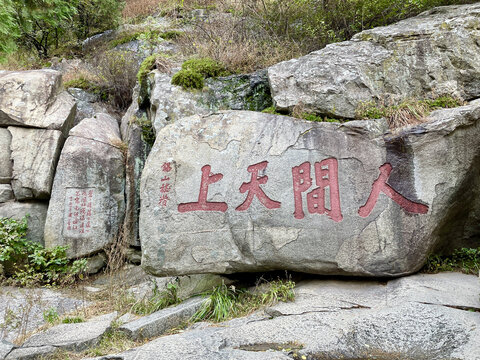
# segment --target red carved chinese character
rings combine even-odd
[[[334,157],[315,163],[315,174],[317,187],[307,194],[307,207],[310,214],[325,214],[333,220],[339,223],[343,218],[340,205],[340,198],[338,180],[338,162]],[[308,190],[312,184],[312,180],[310,172],[311,165],[308,161],[299,166],[292,168],[294,195],[295,211],[293,216],[297,219],[304,219],[302,193]],[[330,203],[330,210],[326,206],[325,193],[328,188]]]
[[[242,193],[248,192],[247,196],[244,202],[235,209],[238,211],[243,211],[248,209],[256,195],[261,203],[268,209],[273,209],[280,208],[281,204],[280,202],[270,199],[260,187],[260,184],[265,184],[268,180],[268,176],[258,177],[258,172],[265,169],[268,164],[267,160],[259,163],[252,165],[247,168],[247,171],[251,173],[251,178],[250,182],[241,184],[240,191]]]
[[[293,183],[294,201],[295,206],[294,217],[297,219],[303,219],[304,217],[303,207],[302,200],[302,193],[309,189],[312,183],[312,180],[310,174],[310,162],[305,162],[297,167],[292,168]]]
[[[91,197],[93,196],[93,190],[89,190],[88,192],[88,196]]]
[[[162,183],[164,181],[168,181],[171,179],[167,176],[165,176],[162,178],[161,179]]]
[[[428,206],[426,205],[414,202],[407,199],[395,190],[389,185],[387,183],[392,170],[392,164],[386,163],[380,167],[380,176],[373,182],[372,190],[365,205],[359,208],[358,213],[361,217],[367,217],[372,211],[375,206],[381,191],[382,192],[398,204],[404,209],[409,212],[421,214],[426,214],[428,211]]]
[[[165,162],[162,166],[162,171],[165,172],[170,172],[172,168],[171,169],[171,165],[170,162]]]
[[[167,183],[163,183],[160,188],[160,192],[163,193],[168,193],[171,189],[171,184]]]
[[[161,195],[158,205],[159,204],[161,206],[166,207],[167,205],[167,201],[168,203],[169,198],[167,194],[165,194]]]
[[[228,206],[225,202],[207,202],[208,190],[208,186],[219,181],[223,178],[223,174],[210,174],[211,169],[211,165],[206,165],[201,168],[202,174],[199,196],[198,202],[184,203],[178,205],[178,211],[182,213],[192,211],[219,211],[224,212],[227,210]]]
[[[340,198],[338,180],[338,161],[334,158],[324,160],[319,163],[315,162],[315,170],[316,184],[318,187],[307,194],[307,206],[310,214],[325,214],[333,220],[339,223],[343,218],[340,205]],[[327,186],[329,189],[330,209],[325,208],[325,194]]]

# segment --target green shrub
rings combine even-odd
[[[245,289],[238,289],[233,286],[229,287],[223,284],[215,288],[209,295],[207,300],[197,312],[193,316],[190,320],[193,322],[209,320],[216,322],[224,321],[234,317],[243,316],[248,314],[260,308],[273,305],[279,301],[286,302],[293,301],[295,298],[294,288],[296,284],[291,280],[286,281],[278,280],[268,283],[266,291],[249,291]]]
[[[84,322],[84,319],[80,317],[67,317],[60,321],[64,324],[80,323]]]
[[[194,58],[184,62],[182,65],[182,70],[189,70],[198,73],[202,75],[206,78],[211,77],[216,77],[225,75],[229,75],[228,74],[223,66],[217,62],[210,58]]]
[[[442,271],[460,271],[469,274],[478,274],[480,270],[480,247],[478,248],[464,248],[455,250],[452,255],[445,256],[437,255],[432,255],[428,258],[423,270],[430,273],[436,273]]]
[[[139,68],[137,75],[137,79],[141,86],[146,79],[149,72],[155,68],[155,66],[158,55],[151,55],[144,59]]]
[[[282,115],[282,114],[276,111],[276,107],[275,106],[272,106],[268,107],[261,111],[264,113],[272,114],[277,115]]]
[[[175,85],[181,86],[185,89],[202,89],[204,86],[204,79],[202,74],[191,69],[182,69],[173,76],[171,83]]]
[[[26,239],[27,227],[27,216],[20,221],[7,218],[0,218],[0,263],[4,264],[6,274],[9,278],[10,282],[24,286],[36,284],[55,284],[72,282],[76,277],[81,275],[86,269],[86,259],[77,260],[72,263],[66,256],[66,246],[59,246],[52,248],[46,249],[41,245]]]
[[[50,324],[52,324],[56,323],[59,319],[59,315],[56,309],[57,308],[51,307],[43,312],[43,317],[44,321]]]

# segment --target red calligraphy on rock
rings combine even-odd
[[[198,202],[184,203],[178,205],[178,211],[182,213],[184,212],[197,211],[217,211],[226,212],[228,205],[224,202],[208,202],[207,199],[208,193],[208,189],[209,185],[215,183],[219,181],[223,178],[223,174],[210,174],[211,169],[211,165],[206,165],[201,168],[202,174],[199,196]]]
[[[165,162],[162,166],[162,171],[165,172],[170,172],[172,169],[170,162]]]
[[[380,167],[380,176],[373,182],[372,190],[365,205],[360,207],[358,214],[362,217],[367,217],[371,213],[377,202],[380,193],[382,192],[389,197],[407,211],[412,213],[425,214],[428,212],[428,206],[420,203],[417,203],[407,199],[387,184],[389,178],[392,170],[392,164],[386,163]]]
[[[334,221],[338,222],[342,221],[343,217],[341,212],[339,186],[338,183],[338,162],[334,157],[315,163],[315,168],[316,188],[307,193],[307,208],[310,214],[325,214]],[[304,217],[302,193],[308,190],[312,186],[311,169],[311,165],[308,161],[299,166],[292,168],[294,199],[295,208],[294,215],[295,219],[303,219]],[[327,187],[330,203],[330,210],[326,205],[326,197]]]
[[[160,188],[160,192],[162,193],[166,193],[170,192],[171,188],[171,184],[167,183],[163,183]]]
[[[235,209],[238,211],[243,211],[248,209],[252,202],[256,195],[258,199],[267,209],[275,209],[281,207],[281,202],[275,201],[269,198],[265,193],[260,187],[260,184],[265,184],[268,180],[268,176],[258,177],[258,172],[265,169],[268,164],[267,160],[250,166],[246,170],[251,173],[251,178],[250,182],[243,183],[240,187],[240,192],[243,193],[248,192],[247,196],[244,202]]]

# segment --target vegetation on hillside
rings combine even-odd
[[[44,58],[48,57],[52,48],[57,49],[77,40],[83,39],[94,34],[117,26],[120,19],[120,14],[124,4],[120,1],[110,0],[0,0],[0,59],[4,58],[9,54],[19,49],[36,52],[39,57]]]
[[[8,283],[25,286],[49,284],[50,285],[71,283],[85,272],[86,266],[86,260],[84,259],[72,262],[67,258],[66,253],[67,247],[63,246],[58,246],[46,249],[38,243],[30,241],[26,239],[27,229],[27,219],[26,217],[19,221],[7,218],[0,218],[0,265],[2,266],[5,278]]]

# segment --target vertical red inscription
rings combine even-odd
[[[373,182],[372,190],[365,205],[360,207],[358,214],[362,217],[368,217],[376,204],[381,191],[382,192],[398,204],[404,209],[409,212],[421,214],[426,214],[428,211],[428,206],[426,205],[414,202],[407,199],[395,190],[389,185],[387,183],[392,170],[391,164],[387,163],[380,167],[380,176]]]
[[[325,214],[334,221],[339,222],[343,219],[340,204],[340,197],[338,181],[338,162],[334,157],[315,163],[315,175],[317,188],[314,189],[307,194],[307,207],[310,214]],[[294,216],[297,219],[304,219],[302,193],[308,190],[312,184],[312,179],[310,174],[311,165],[308,161],[299,166],[292,168],[293,184],[295,209]],[[329,193],[330,209],[326,208],[326,203],[325,194],[328,188]]]
[[[172,185],[166,181],[170,181],[170,178],[167,174],[161,178],[160,194],[161,192],[160,198],[158,204],[163,207],[166,207],[168,204],[168,200],[170,200],[168,194],[172,189]],[[172,167],[170,162],[165,162],[162,166],[162,172],[167,173],[171,171]]]
[[[207,199],[208,193],[208,189],[209,185],[215,183],[219,181],[223,178],[223,174],[210,174],[211,169],[211,165],[206,165],[201,168],[202,174],[199,196],[198,202],[184,203],[178,205],[178,211],[182,213],[184,212],[197,211],[218,211],[225,212],[229,206],[223,202],[208,202]]]
[[[268,176],[258,177],[258,172],[265,169],[268,165],[268,161],[264,161],[250,166],[246,170],[251,173],[251,178],[250,182],[243,183],[240,187],[240,192],[243,193],[248,192],[247,196],[244,202],[235,209],[238,211],[244,211],[248,209],[252,202],[255,196],[257,196],[259,201],[268,209],[275,209],[281,207],[281,202],[275,201],[269,198],[265,193],[260,187],[260,184],[265,184],[268,180]]]

